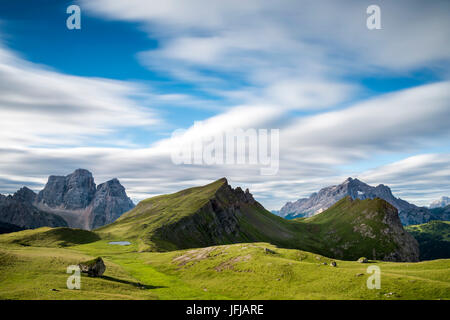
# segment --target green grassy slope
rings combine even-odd
[[[211,206],[222,206],[216,211],[225,210],[238,200],[234,194],[227,189],[227,182],[224,178],[205,186],[192,188],[172,194],[155,197],[142,201],[132,210],[124,215],[115,222],[96,230],[104,239],[116,239],[136,241],[141,251],[151,251],[156,250],[165,251],[183,248],[202,247],[207,245],[254,241],[268,241],[289,247],[296,247],[299,240],[308,244],[307,236],[300,231],[307,232],[303,226],[286,220],[267,211],[260,204],[240,203],[236,217],[237,221],[225,221],[230,218],[225,215],[219,218],[215,215]],[[236,227],[235,222],[239,223],[238,231],[228,233],[218,230],[215,234],[212,228],[224,221],[230,224],[222,228]]]
[[[425,224],[408,226],[406,229],[409,233],[413,235],[419,243],[420,249],[420,260],[445,259],[450,258],[450,221],[432,221]]]
[[[439,260],[416,263],[399,263],[372,261],[368,264],[336,260],[337,267],[330,267],[331,259],[316,254],[294,249],[281,249],[266,243],[246,243],[167,252],[137,252],[137,245],[125,246],[108,245],[106,239],[90,243],[62,248],[26,247],[15,244],[3,244],[0,250],[0,299],[387,299],[450,299],[450,260]],[[103,278],[92,278],[82,275],[81,290],[70,290],[66,288],[67,266],[91,259],[100,255],[105,261],[107,268]],[[366,282],[369,276],[366,270],[369,265],[378,265],[381,270],[381,289],[367,289]],[[272,252],[266,253],[265,248],[269,248]]]
[[[152,291],[139,289],[137,280],[132,277],[120,266],[106,260],[107,274],[102,278],[92,278],[82,275],[81,290],[69,290],[66,285],[68,275],[66,271],[67,267],[92,258],[83,253],[61,248],[29,247],[2,245],[0,249],[0,299],[18,299],[61,300],[80,299],[84,300],[97,299],[115,299],[158,299]]]
[[[381,270],[381,290],[368,290],[366,283],[369,275],[366,271],[368,265],[354,262],[336,260],[337,267],[330,267],[331,259],[304,251],[289,249],[281,249],[265,243],[254,243],[250,244],[239,244],[165,253],[143,253],[140,259],[160,272],[175,276],[191,286],[216,294],[221,294],[233,299],[431,299],[450,299],[450,275],[448,271],[450,260],[442,260],[423,263],[394,263],[371,261],[370,265],[378,265]],[[264,248],[269,248],[276,253],[265,253]]]
[[[228,185],[226,179],[221,179],[205,186],[187,189],[176,193],[152,198],[143,201],[115,222],[96,230],[102,238],[113,240],[128,240],[137,244],[140,251],[167,251],[216,245],[247,242],[268,242],[286,248],[300,249],[342,259],[356,259],[362,256],[393,260],[391,253],[398,250],[398,245],[392,239],[390,231],[386,233],[386,225],[383,220],[389,210],[396,210],[382,199],[354,200],[346,197],[327,210],[318,215],[308,219],[287,220],[271,213],[254,200],[246,201],[242,190],[233,190]],[[355,222],[363,226],[364,230],[355,230]]]
[[[113,223],[97,229],[96,232],[105,238],[118,239],[131,239],[138,243],[140,250],[171,249],[175,249],[175,244],[165,243],[164,239],[158,239],[155,233],[165,225],[174,224],[198,211],[213,197],[216,192],[226,181],[222,179],[203,187],[197,187],[184,190],[173,194],[158,196],[141,201],[135,208],[123,215]]]

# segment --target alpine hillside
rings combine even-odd
[[[128,240],[137,244],[139,251],[166,251],[245,242],[268,242],[284,248],[299,249],[341,259],[356,259],[362,256],[389,261],[417,261],[419,256],[417,241],[404,230],[400,222],[396,208],[381,199],[354,200],[349,197],[342,200],[316,217],[298,220],[286,220],[269,212],[253,198],[248,189],[244,191],[238,187],[234,189],[229,185],[227,179],[223,178],[205,186],[187,189],[173,194],[158,196],[142,201],[132,210],[123,215],[113,223],[95,230],[102,238],[110,240]]]
[[[303,217],[310,217],[319,213],[327,209],[342,198],[348,196],[354,199],[371,199],[378,198],[383,199],[395,207],[399,212],[400,220],[404,225],[424,223],[433,220],[439,220],[439,217],[435,215],[426,208],[417,206],[394,196],[389,187],[382,184],[375,187],[369,185],[357,179],[348,177],[343,183],[323,188],[319,192],[311,194],[310,198],[302,198],[294,202],[288,202],[279,210],[279,215],[288,219]]]
[[[416,238],[419,244],[420,252],[420,260],[449,259],[450,259],[450,221],[432,221],[425,224],[408,226],[406,229],[410,234]]]

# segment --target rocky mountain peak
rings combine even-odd
[[[119,179],[115,178],[99,185],[98,186],[94,198],[91,204],[92,212],[90,219],[90,228],[94,229],[114,221],[124,213],[134,208],[134,204],[127,195],[124,187],[120,184]]]
[[[312,216],[325,210],[344,197],[349,196],[353,199],[361,199],[361,200],[378,198],[383,199],[397,208],[399,212],[407,210],[415,210],[419,208],[399,198],[394,197],[389,187],[382,184],[380,184],[375,187],[369,185],[356,178],[349,177],[340,184],[323,188],[318,192],[313,194],[308,198],[303,198],[293,202],[288,202],[281,208],[280,213],[281,216],[291,218],[306,216]]]
[[[121,185],[120,181],[116,178],[115,178],[103,183],[98,185],[97,188],[97,192],[100,190],[107,190],[110,192],[125,192],[125,188]]]
[[[71,210],[82,209],[88,206],[94,197],[96,191],[96,187],[92,173],[84,169],[78,169],[66,176],[50,176],[47,183],[42,191],[38,195],[36,201],[51,208],[58,207],[64,209]]]
[[[70,209],[78,209],[85,208],[91,202],[95,195],[96,187],[92,173],[84,169],[76,169],[75,172],[66,176],[66,188],[64,198],[64,204],[65,208]]]
[[[342,183],[340,184],[342,185],[357,185],[362,182],[356,178],[349,177]]]
[[[77,169],[71,174],[69,176],[71,175],[76,176],[80,176],[93,177],[91,172],[90,171],[85,169],[80,168],[78,169]]]
[[[35,203],[41,210],[46,210],[61,215],[68,221],[70,226],[74,227],[92,229],[114,221],[122,214],[135,206],[126,193],[125,189],[121,184],[117,178],[112,179],[96,186],[92,173],[85,169],[78,169],[66,176],[50,176],[47,183],[42,191],[40,191],[36,198]]]
[[[55,227],[60,227],[67,226],[67,222],[59,216],[46,212],[40,210],[33,205],[37,195],[27,187],[23,187],[13,195],[5,196],[0,195],[0,223],[6,223],[21,229],[36,228],[44,226]]]
[[[244,191],[239,187],[238,187],[233,190],[233,191],[238,200],[243,202],[246,203],[254,203],[256,202],[251,193],[250,193],[248,188]]]
[[[228,183],[227,179],[226,178],[222,178],[216,181],[223,184],[217,189],[216,195],[226,197],[230,199],[234,199],[235,202],[250,203],[256,203],[256,201],[253,197],[248,188],[247,187],[245,191],[240,187],[239,186],[233,189]]]

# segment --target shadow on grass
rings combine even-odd
[[[164,286],[155,286],[143,284],[142,283],[129,281],[115,278],[114,277],[106,276],[102,276],[99,278],[106,280],[124,284],[132,285],[133,286],[142,289],[150,289],[167,288]]]

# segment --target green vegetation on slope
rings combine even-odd
[[[414,236],[419,243],[420,251],[420,260],[445,259],[450,258],[450,221],[432,221],[427,223],[419,225],[414,225],[406,227],[407,231]]]
[[[450,260],[440,260],[415,263],[397,263],[373,261],[365,265],[354,261],[334,260],[315,254],[299,250],[281,249],[266,243],[246,243],[167,252],[138,252],[136,245],[126,246],[108,245],[104,239],[93,243],[62,248],[26,247],[15,244],[4,244],[0,250],[0,299],[387,299],[450,299]],[[67,266],[91,259],[101,255],[107,267],[104,277],[93,278],[82,275],[81,290],[70,290],[66,289]],[[376,264],[381,270],[381,290],[369,290],[365,284],[370,274],[366,273],[367,266]],[[331,261],[337,261],[337,267],[330,266]]]
[[[320,252],[328,256],[337,256],[343,259],[350,260],[354,260],[362,256],[366,256],[373,259],[378,259],[389,260],[393,253],[403,255],[408,255],[408,252],[404,252],[405,246],[410,245],[414,246],[414,239],[404,231],[398,218],[397,210],[391,205],[385,201],[379,198],[362,200],[358,199],[352,200],[349,196],[341,200],[325,211],[312,217],[299,221],[299,223],[306,223],[314,232],[316,237],[323,239],[320,243]],[[401,242],[394,239],[401,235]],[[405,260],[404,258],[396,260]]]
[[[214,196],[215,192],[223,185],[225,179],[222,179],[204,187],[197,187],[188,189],[172,194],[158,196],[141,201],[135,208],[123,215],[113,223],[97,229],[96,232],[102,235],[102,237],[114,239],[132,239],[138,242],[140,250],[152,250],[166,248],[175,249],[173,244],[165,244],[162,238],[156,245],[154,234],[157,230],[166,225],[175,223],[197,211],[208,202],[210,198]]]

